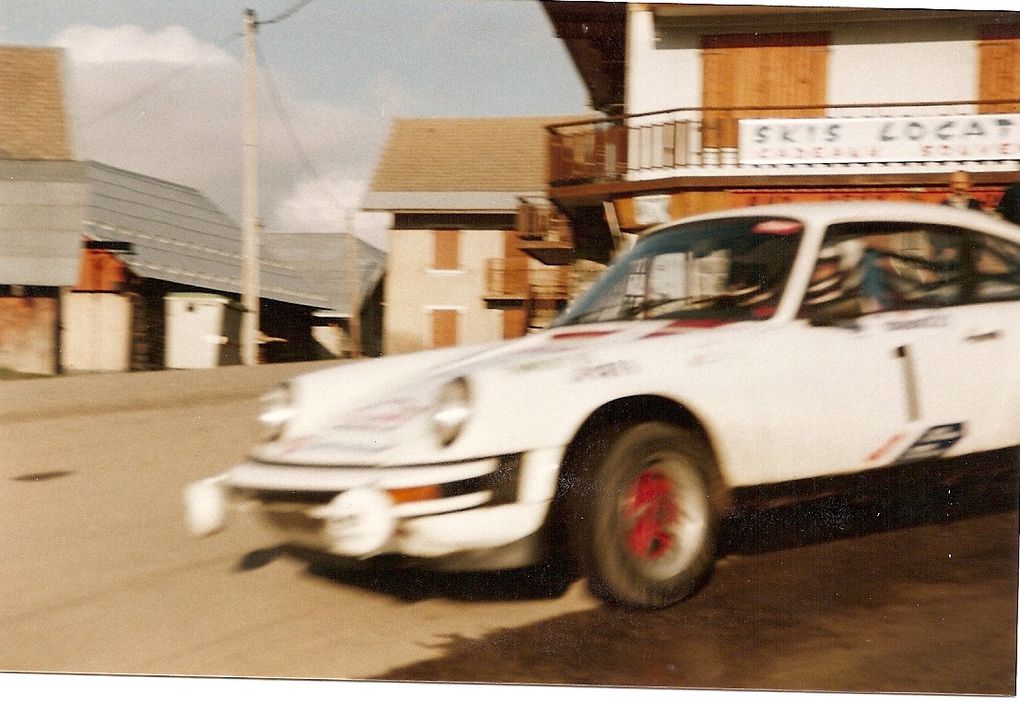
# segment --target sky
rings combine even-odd
[[[0,44],[64,48],[64,88],[76,156],[199,189],[239,223],[242,192],[242,94],[243,10],[250,6],[263,22],[297,10],[281,21],[259,26],[259,109],[260,212],[266,231],[341,231],[346,213],[358,210],[394,119],[400,117],[576,114],[587,110],[587,94],[563,46],[538,2],[529,0],[298,0],[4,0],[0,5]],[[388,216],[359,212],[354,219],[355,233],[377,246],[384,246]]]
[[[357,213],[394,119],[401,117],[564,115],[588,112],[588,95],[565,49],[537,0],[0,0],[0,44],[64,47],[64,88],[76,157],[96,161],[199,189],[239,223],[242,193],[242,91],[243,11],[250,6],[262,21],[285,18],[259,27],[260,214],[266,231],[342,231],[351,212],[355,233],[382,249],[389,220],[385,214]],[[787,0],[781,4],[814,4],[997,8],[1009,7],[1013,0]]]

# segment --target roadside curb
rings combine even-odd
[[[252,367],[234,366],[209,369],[81,374],[42,378],[0,381],[0,422],[11,423],[47,417],[57,417],[96,413],[125,412],[168,407],[184,407],[200,403],[253,399],[287,378],[343,363],[337,360],[275,364]]]

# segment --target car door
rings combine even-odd
[[[949,403],[945,390],[965,382],[964,375],[947,370],[960,361],[960,345],[948,342],[947,333],[958,323],[953,313],[963,299],[961,234],[922,223],[898,222],[854,222],[831,226],[826,233],[812,277],[807,286],[800,315],[804,323],[767,351],[764,361],[784,389],[769,401],[772,442],[782,479],[856,471],[946,453],[958,443],[971,423],[974,393],[968,390]],[[941,369],[949,374],[944,381],[938,380]]]
[[[902,341],[869,320],[848,318],[838,322],[810,323],[807,319],[785,332],[768,337],[755,352],[764,411],[769,428],[772,474],[766,482],[778,482],[829,474],[845,473],[886,462],[901,447],[916,420],[903,358],[898,351]]]
[[[961,248],[959,299],[952,304],[936,308],[928,319],[938,322],[937,333],[920,338],[914,345],[925,417],[932,428],[959,428],[959,438],[943,451],[946,456],[1000,448],[1020,443],[1020,276],[1020,245],[985,233],[961,230],[958,234]]]

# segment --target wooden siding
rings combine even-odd
[[[990,113],[1015,112],[1020,110],[1020,25],[1012,25],[1002,26],[996,25],[982,28],[980,33],[979,50],[979,100],[1015,100],[1019,102],[995,104],[985,104],[980,106],[981,112]]]
[[[770,33],[703,36],[703,89],[702,104],[705,111],[702,130],[703,146],[733,148],[737,146],[737,119],[764,116],[769,114],[751,109],[723,109],[729,106],[753,106],[768,107],[798,105],[823,105],[826,99],[827,69],[829,37],[827,33]],[[824,109],[817,107],[788,111],[788,117],[811,117],[824,115]],[[781,75],[784,80],[774,80]]]

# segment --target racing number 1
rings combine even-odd
[[[908,421],[915,421],[920,417],[915,365],[911,351],[908,345],[903,345],[896,348],[895,353],[897,357],[903,360],[904,383],[907,395]]]

